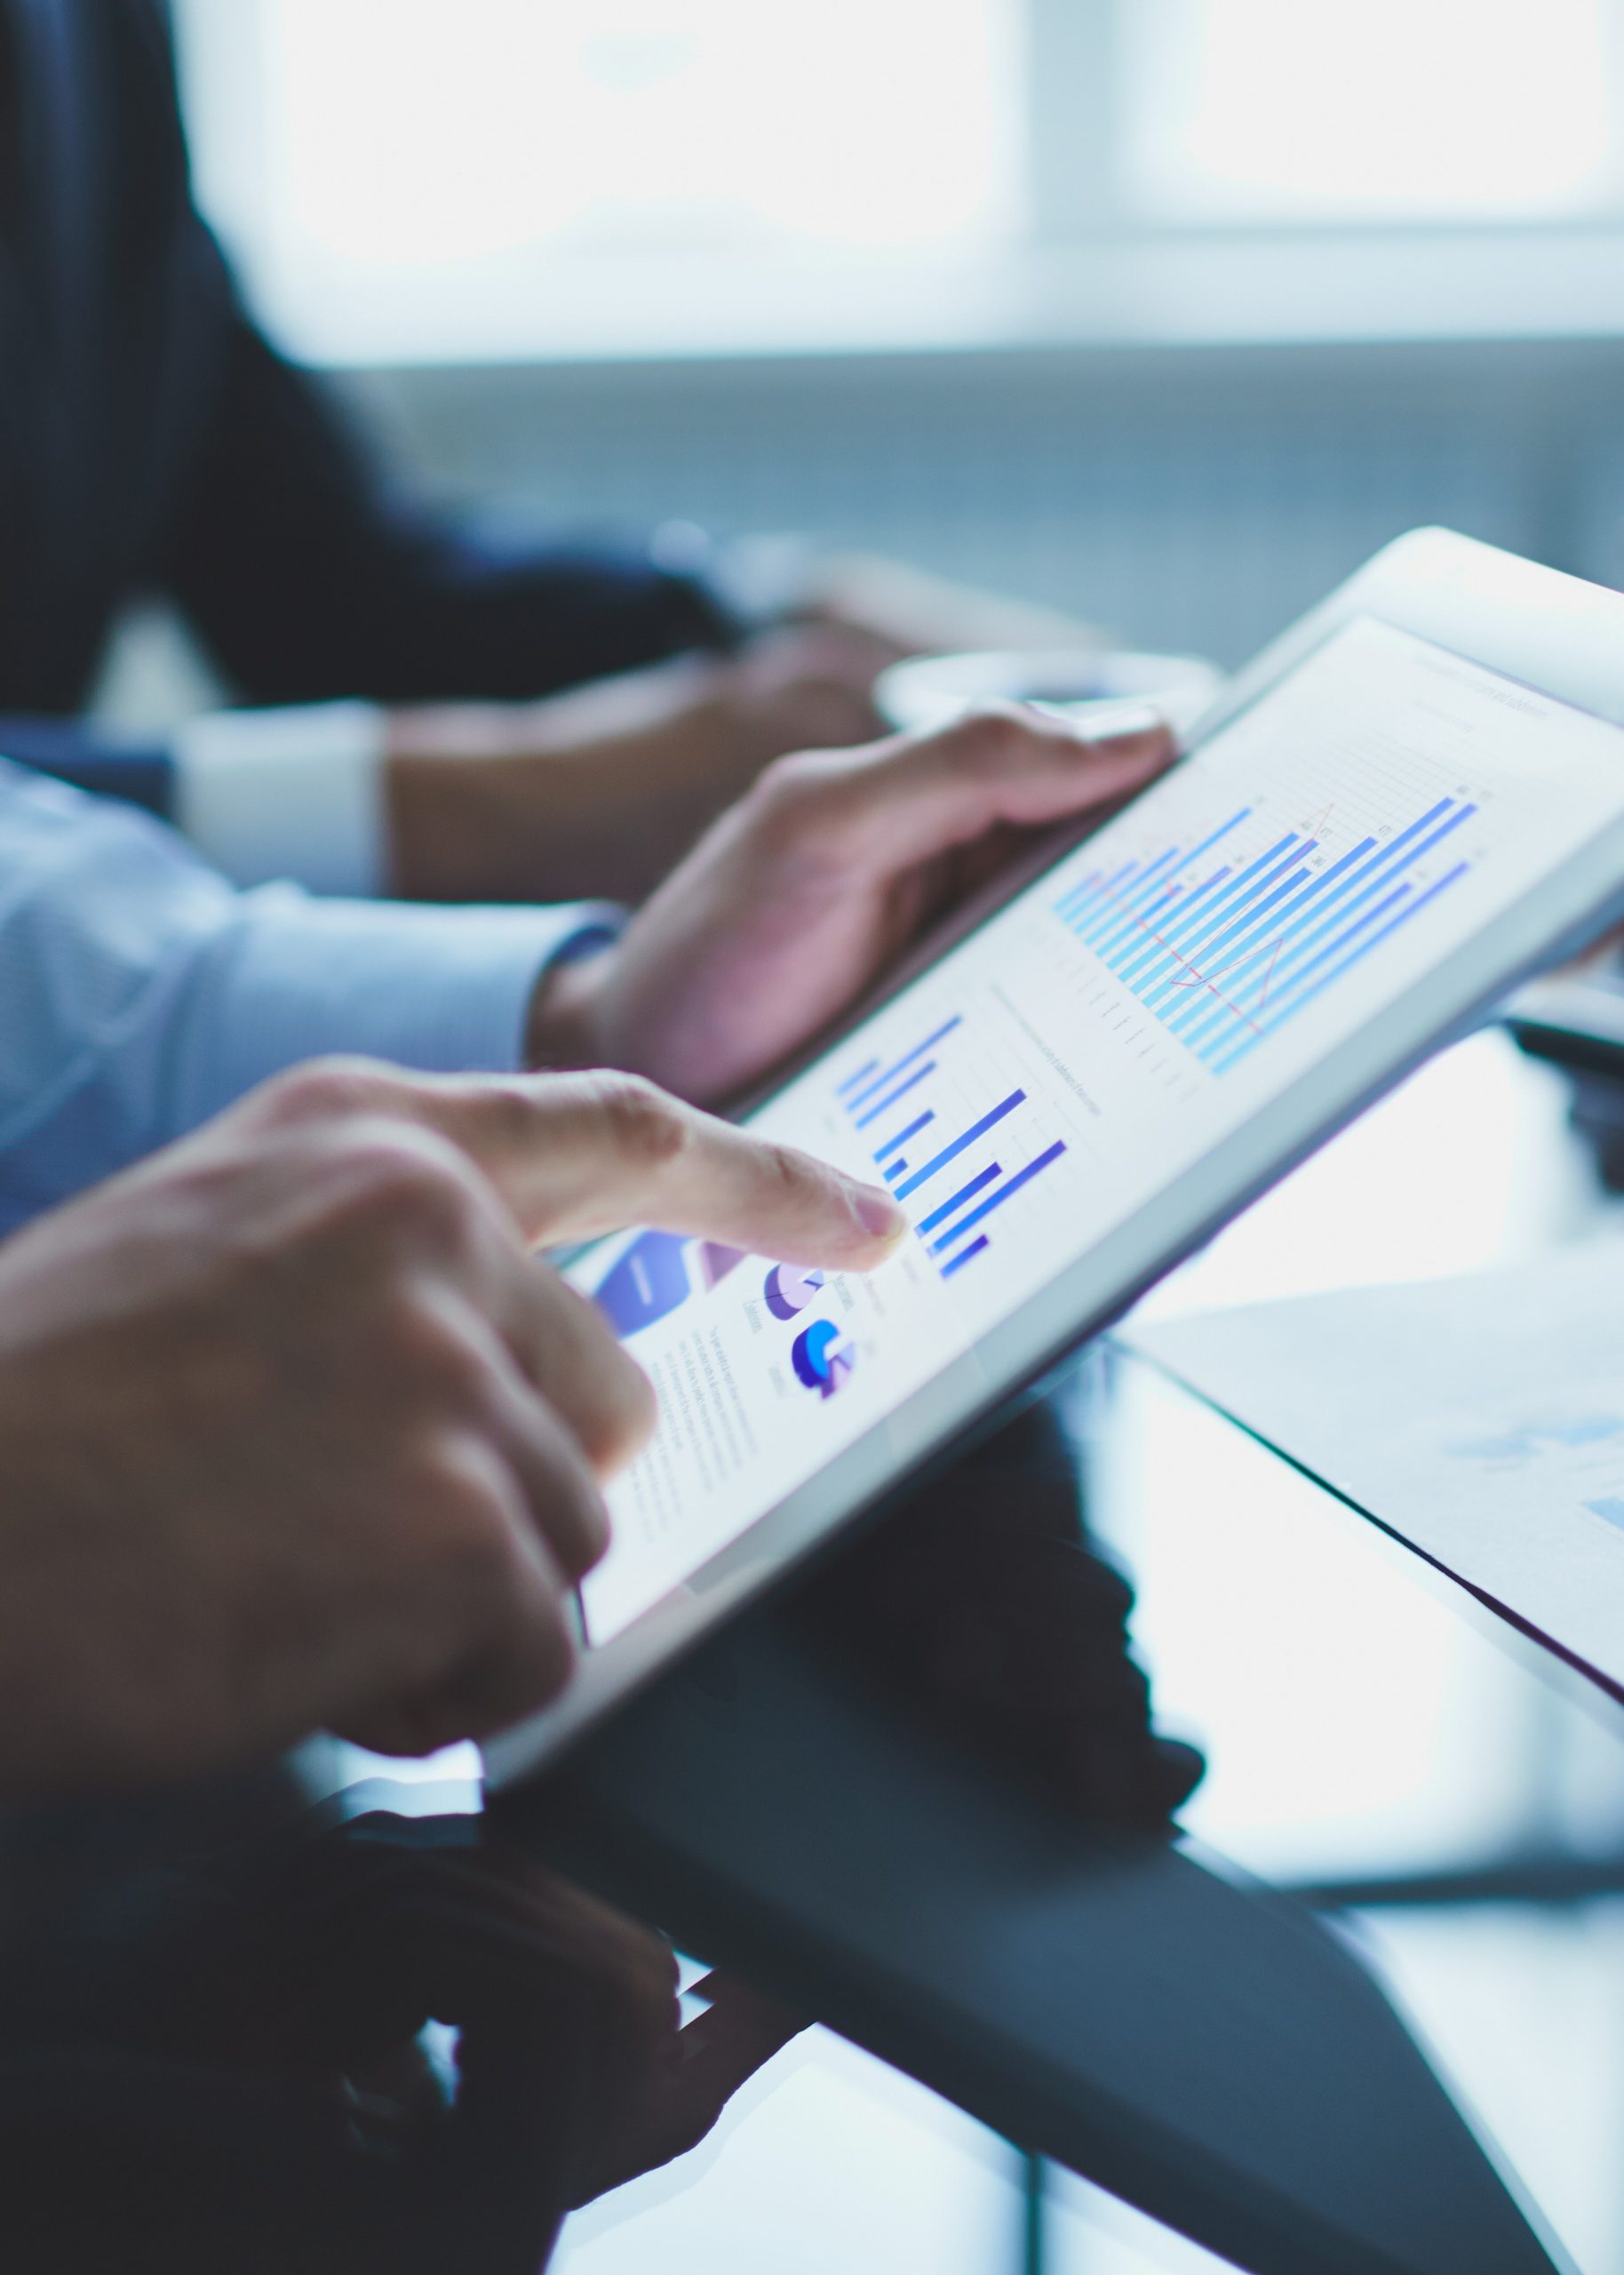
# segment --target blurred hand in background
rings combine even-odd
[[[386,796],[393,889],[406,897],[442,900],[538,900],[604,898],[635,904],[649,894],[709,825],[776,759],[800,750],[840,748],[871,741],[886,729],[874,700],[875,681],[888,667],[913,654],[969,648],[1085,649],[1098,644],[1099,635],[1059,612],[979,592],[877,557],[849,555],[819,564],[793,612],[727,658],[689,657],[528,704],[468,704],[397,709],[388,719]]]

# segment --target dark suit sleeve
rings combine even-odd
[[[393,501],[347,422],[320,383],[278,355],[234,300],[222,264],[216,273],[231,303],[211,407],[171,536],[164,582],[246,699],[272,704],[360,695],[384,701],[532,697],[694,648],[727,646],[733,627],[700,580],[663,571],[637,552],[497,547]]]
[[[633,549],[498,547],[394,502],[344,416],[319,381],[278,356],[239,307],[223,260],[197,225],[189,243],[188,334],[214,376],[192,399],[205,408],[157,576],[246,702],[274,705],[360,696],[383,702],[532,697],[692,649],[727,647],[736,629],[700,579],[667,572]],[[94,794],[116,796],[168,819],[174,814],[175,768],[163,745],[139,746],[55,714],[0,712],[0,754]]]
[[[160,746],[140,746],[107,737],[82,723],[34,714],[0,715],[0,755],[52,776],[88,793],[118,798],[165,819],[173,817],[175,770],[169,752]]]

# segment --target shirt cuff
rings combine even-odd
[[[696,523],[674,522],[661,525],[650,545],[650,555],[657,566],[703,587],[737,638],[748,638],[777,626],[807,603],[819,555],[811,539],[794,534],[747,536],[718,542]]]
[[[174,818],[203,856],[239,886],[289,880],[321,894],[368,898],[382,890],[385,865],[382,770],[386,754],[383,712],[363,701],[209,714],[186,724],[175,739]]]
[[[234,948],[193,991],[188,1037],[178,1052],[179,1127],[195,1126],[273,1074],[314,1056],[361,1053],[428,1073],[521,1072],[535,989],[556,961],[602,948],[625,922],[622,912],[603,903],[532,910],[306,898],[291,886],[272,886],[245,898]]]

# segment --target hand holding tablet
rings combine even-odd
[[[545,1063],[633,1067],[681,1095],[712,1106],[755,1083],[850,1009],[934,919],[1007,865],[1024,835],[1102,808],[1148,782],[1174,758],[1173,735],[1146,713],[1141,729],[1089,743],[1066,722],[1008,705],[975,714],[942,730],[781,761],[711,830],[605,955],[562,967],[543,1000],[536,1055]]]
[[[698,848],[593,986],[585,1026],[619,1057],[715,1098],[819,1029],[1014,833],[1149,781],[1139,796],[903,984],[744,1119],[750,1130],[887,1185],[912,1225],[899,1252],[870,1275],[831,1272],[784,1315],[755,1259],[660,1226],[604,1243],[573,1267],[655,1383],[662,1421],[649,1449],[610,1489],[614,1543],[581,1592],[589,1649],[565,1697],[490,1752],[498,1781],[522,1774],[859,1513],[886,1499],[1128,1305],[1136,1294],[1520,978],[1616,913],[1624,866],[1624,599],[1437,531],[1401,540],[1245,672],[1193,734],[1185,762],[1158,779],[1166,749],[1152,738],[1079,753],[1063,728],[970,728],[967,739],[795,762]]]

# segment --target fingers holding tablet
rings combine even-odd
[[[1142,722],[1098,742],[1085,739],[1065,721],[1026,706],[998,705],[977,710],[936,732],[785,761],[773,773],[798,853],[816,852],[847,873],[888,875],[929,862],[999,827],[1036,828],[1087,811],[1141,788],[1174,761],[1178,749],[1171,729],[1145,706]]]
[[[634,1068],[689,1098],[720,1103],[760,1079],[840,1016],[893,967],[927,922],[1007,851],[1011,838],[1113,803],[1153,778],[1177,755],[1172,731],[1146,713],[1142,729],[1089,744],[1065,722],[1023,706],[1007,706],[969,715],[935,733],[896,737],[859,750],[804,754],[779,762],[705,837],[605,954],[561,968],[540,994],[529,1039],[535,1059],[556,1066],[609,1065]]]

